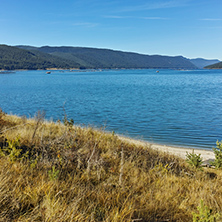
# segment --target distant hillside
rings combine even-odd
[[[57,68],[72,68],[76,67],[79,68],[80,66],[79,64],[73,61],[67,61],[64,59],[59,58],[43,52],[39,51],[33,51],[35,50],[30,51],[15,47],[4,45],[0,45],[0,69],[10,70],[21,69],[36,69]]]
[[[204,67],[204,68],[209,69],[222,69],[222,62],[220,62],[218,63]]]
[[[191,62],[200,69],[201,69],[207,66],[217,63],[221,62],[220,61],[216,59],[214,60],[210,60],[199,58],[195,58],[197,59],[190,59]]]
[[[16,46],[34,53],[38,51],[39,52],[45,53],[49,55],[61,58],[63,60],[74,62],[85,68],[155,68],[159,69],[163,68],[178,69],[195,69],[198,68],[187,59],[181,56],[172,57],[168,56],[152,55],[153,56],[127,52],[117,51],[106,49],[89,48],[77,47],[52,47],[46,46],[38,48],[39,47],[25,46]]]

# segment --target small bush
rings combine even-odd
[[[0,150],[0,155],[3,156],[7,156],[11,162],[19,161],[24,159],[28,157],[28,151],[24,153],[23,152],[22,148],[21,150],[20,137],[17,137],[13,140],[6,140],[5,144],[4,145]]]
[[[52,166],[52,170],[49,170],[48,173],[50,180],[53,180],[51,181],[58,179],[59,173],[60,171],[55,169],[55,166]]]
[[[213,150],[215,155],[215,159],[211,164],[215,166],[217,168],[222,168],[222,140],[221,142],[217,141],[216,144],[217,145],[215,149],[214,147]]]
[[[194,149],[192,153],[188,153],[187,151],[186,158],[186,162],[192,166],[196,168],[200,168],[202,163],[203,163],[203,161],[201,157],[201,154],[195,154],[194,151]]]
[[[204,204],[202,199],[200,202],[200,206],[198,208],[199,213],[193,213],[193,222],[215,222],[219,219],[220,215],[218,213],[214,214],[212,214],[212,209],[210,209],[206,206]]]

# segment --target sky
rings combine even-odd
[[[73,46],[103,48],[153,55],[155,54],[173,56],[181,55],[188,58],[196,58],[217,59],[222,60],[222,0],[0,0],[0,44],[14,45],[51,46]]]

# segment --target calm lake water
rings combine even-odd
[[[100,72],[86,71],[87,72],[54,71],[48,76],[45,71],[20,71],[13,74],[0,74],[0,106],[4,112],[21,115],[32,116],[39,110],[45,110],[47,119],[53,118],[53,120],[62,119],[64,115],[63,108],[64,106],[68,118],[73,118],[76,124],[82,124],[98,127],[106,126],[106,130],[111,131],[138,139],[141,139],[155,143],[178,146],[196,147],[210,149],[214,146],[217,140],[222,140],[222,70],[202,70],[186,71],[162,70],[158,73],[154,70],[108,70]]]

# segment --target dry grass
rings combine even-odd
[[[222,175],[220,171],[211,169],[197,170],[191,169],[183,160],[171,155],[165,154],[140,145],[129,143],[112,134],[90,128],[85,128],[65,126],[63,124],[43,121],[43,117],[39,115],[34,119],[29,119],[6,115],[0,113],[0,127],[1,137],[0,142],[2,153],[0,160],[0,221],[108,221],[112,222],[129,221],[192,221],[192,212],[198,212],[197,208],[202,200],[208,207],[212,209],[212,213],[221,212],[222,208]],[[15,138],[19,138],[15,151],[19,151],[18,156],[7,149]]]

